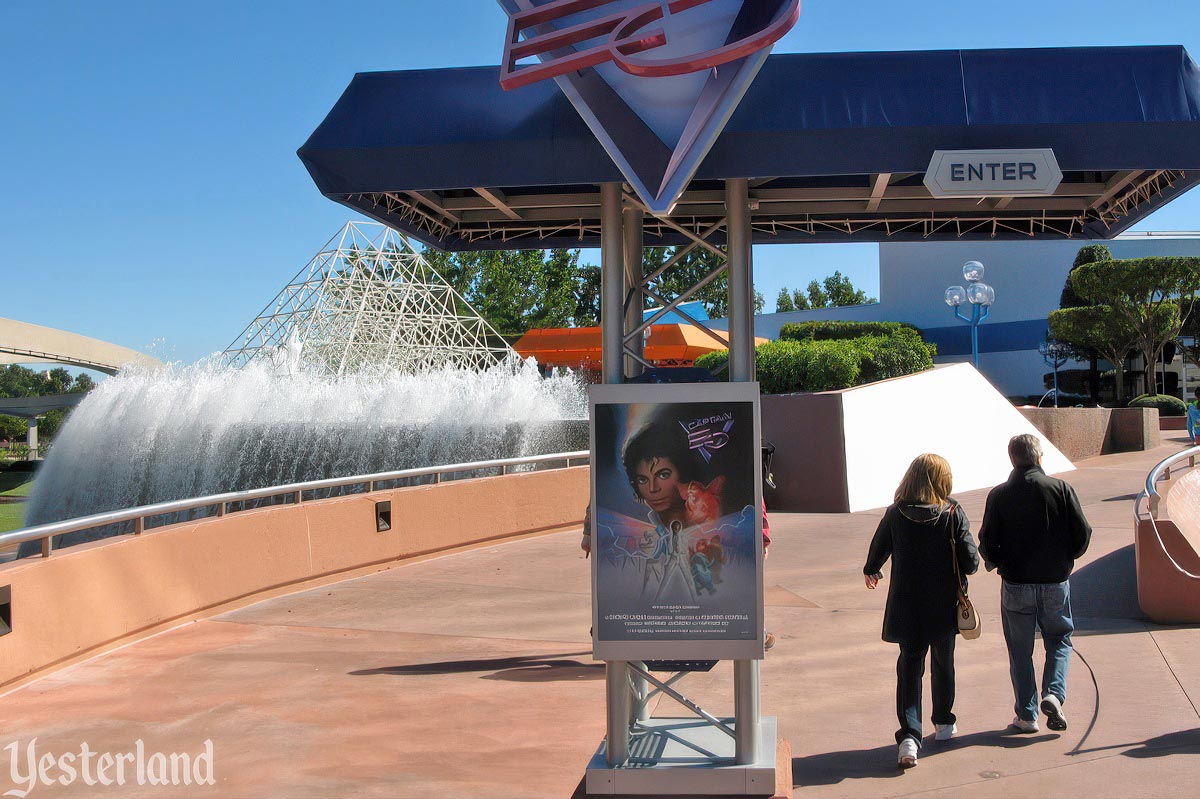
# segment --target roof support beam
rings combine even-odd
[[[871,194],[867,204],[867,212],[873,213],[877,211],[891,179],[891,173],[879,173],[873,176]]]
[[[495,189],[489,189],[476,186],[473,190],[511,220],[521,220],[522,218],[519,214],[506,204],[506,198],[502,191]]]
[[[1106,203],[1122,190],[1132,183],[1142,173],[1138,170],[1117,172],[1106,184],[1105,190],[1089,207],[1092,209],[1097,209]]]
[[[424,202],[425,204],[456,224],[461,222],[461,218],[447,209],[441,199],[434,192],[416,191],[408,191],[404,193],[415,201]]]

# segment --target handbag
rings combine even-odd
[[[968,595],[959,568],[952,524],[950,537],[951,555],[957,590],[956,613],[958,632],[964,639],[971,640],[980,637],[982,631],[981,621],[975,608]]]

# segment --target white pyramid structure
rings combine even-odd
[[[330,376],[397,370],[408,373],[447,366],[479,370],[490,367],[513,352],[496,331],[458,294],[398,232],[377,223],[349,222],[335,235],[222,354],[221,363],[237,367],[256,361],[267,361],[282,373],[302,372]]]

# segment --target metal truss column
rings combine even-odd
[[[755,380],[753,322],[753,286],[751,252],[751,227],[747,179],[726,180],[727,241],[729,284],[729,379],[734,382],[746,382]],[[759,662],[755,660],[739,660],[734,662],[735,722],[736,739],[735,754],[737,764],[750,764],[757,761],[761,748]]]
[[[618,183],[601,183],[601,318],[602,346],[602,381],[606,384],[619,384],[623,382],[625,311],[624,306],[626,278],[622,216],[622,186]],[[625,661],[607,661],[606,666],[606,703],[607,713],[606,760],[610,767],[623,766],[628,759],[632,706],[628,667]]]
[[[627,336],[641,325],[643,317],[644,295],[642,290],[643,280],[643,226],[644,214],[641,209],[630,207],[623,210],[623,248],[625,272],[625,292],[624,335]],[[636,377],[643,372],[643,364],[633,356],[626,356],[624,360],[625,377]],[[625,346],[639,357],[644,355],[644,337],[638,336],[627,342]]]
[[[620,183],[601,183],[601,300],[602,362],[602,379],[604,384],[620,384],[623,379],[624,290],[625,286],[624,245],[622,227],[622,188]]]
[[[730,381],[745,382],[754,380],[753,289],[751,245],[751,228],[748,191],[748,181],[744,179],[726,180],[728,276],[728,308]]]

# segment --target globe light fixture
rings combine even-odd
[[[984,275],[985,269],[984,265],[980,262],[976,261],[970,261],[963,265],[963,278],[969,283],[976,283],[982,281]]]
[[[989,316],[991,307],[995,301],[995,289],[983,281],[985,266],[980,261],[969,261],[963,265],[962,274],[967,283],[966,287],[960,286],[951,286],[945,291],[944,300],[948,306],[952,308],[956,318],[971,325],[972,359],[974,366],[978,369],[978,326]],[[964,316],[961,307],[968,304],[972,307],[970,317]]]

